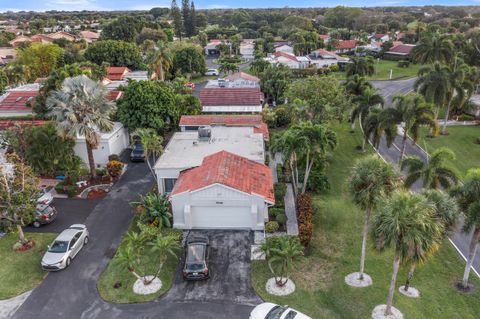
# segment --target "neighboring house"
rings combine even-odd
[[[370,40],[373,41],[378,42],[382,42],[382,43],[386,42],[390,40],[390,36],[387,34],[379,34],[377,33],[370,37]]]
[[[0,47],[0,65],[5,65],[12,61],[16,59],[17,53],[15,49],[10,47]]]
[[[7,129],[16,125],[22,125],[39,126],[47,123],[47,121],[43,120],[0,120],[0,131],[6,130]]]
[[[48,44],[53,43],[54,39],[49,37],[49,36],[42,34],[37,34],[39,35],[34,35],[30,37],[30,41],[35,43]]]
[[[240,54],[242,57],[243,58],[249,60],[254,59],[254,52],[255,40],[253,39],[244,39],[240,44]]]
[[[208,56],[214,57],[220,55],[220,52],[217,47],[218,47],[218,45],[222,43],[222,42],[229,46],[231,50],[231,43],[227,41],[217,40],[219,39],[213,39],[205,46],[204,51],[205,49],[205,54]]]
[[[321,34],[319,35],[320,39],[322,39],[325,44],[326,44],[330,41],[331,37],[327,34]]]
[[[205,88],[260,88],[260,82],[259,78],[249,74],[242,72],[236,72],[224,78],[215,79],[213,80],[209,80],[205,86]]]
[[[385,59],[396,60],[405,60],[410,58],[410,54],[412,50],[416,45],[410,44],[398,44],[393,46],[390,50],[384,53],[384,57]]]
[[[206,134],[201,135],[201,130],[189,130],[174,133],[154,167],[157,178],[158,188],[160,194],[171,193],[181,172],[201,165],[205,157],[223,151],[227,151],[264,165],[265,160],[264,141],[264,137],[262,133],[256,133],[253,127],[244,127],[210,126]]]
[[[308,58],[306,57],[296,56],[293,54],[288,53],[279,51],[272,54],[265,58],[269,63],[277,65],[279,64],[283,65],[292,69],[304,69],[309,67],[310,62]]]
[[[100,37],[100,33],[89,31],[80,31],[80,37],[90,44],[96,42]]]
[[[63,31],[59,31],[48,35],[49,38],[56,39],[63,39],[67,40],[71,42],[75,41],[76,39],[75,35]]]
[[[9,41],[9,43],[12,47],[17,48],[21,46],[24,42],[30,42],[32,41],[29,36],[20,35],[13,39],[14,40]]]
[[[341,57],[335,53],[333,52],[328,51],[324,49],[317,49],[317,50],[310,52],[312,53],[308,56],[310,60],[310,64],[316,68],[328,67],[332,65],[336,65],[344,63],[346,63],[350,60],[347,58]]]
[[[123,95],[123,91],[116,90],[112,90],[108,92],[108,94],[107,99],[111,101],[115,102],[120,99]]]
[[[355,40],[342,40],[338,42],[338,43],[335,47],[335,52],[338,54],[345,53],[349,53],[354,52],[357,46],[357,41]]]
[[[237,229],[264,230],[264,224],[268,219],[268,207],[274,205],[274,195],[271,169],[266,165],[226,151],[220,151],[204,158],[201,164],[197,167],[181,172],[169,197],[172,206],[173,218],[173,227],[183,229]]]
[[[23,116],[32,114],[32,110],[31,107],[34,102],[35,97],[38,95],[40,85],[37,83],[25,85],[8,90],[4,95],[0,96],[0,116],[8,117],[9,116],[13,117],[16,116]]]
[[[276,51],[274,52],[279,52],[288,53],[293,55],[294,54],[294,50],[293,46],[292,46],[288,44],[280,44],[282,45],[275,46],[274,50]]]
[[[126,67],[108,67],[106,76],[102,83],[106,86],[109,91],[116,90],[119,86],[123,85],[127,85],[129,80],[141,81],[142,80],[147,80],[149,79],[147,71],[132,71]]]
[[[202,111],[205,113],[258,113],[262,111],[262,107],[264,100],[264,96],[259,87],[253,88],[232,88],[224,87],[226,88],[219,87],[221,88],[205,88],[201,90],[199,97],[202,105]]]
[[[108,157],[113,154],[120,155],[129,145],[129,137],[127,131],[122,124],[118,122],[114,122],[114,127],[110,132],[104,133],[99,132],[98,145],[93,151],[96,167],[104,167],[108,162]],[[75,154],[79,156],[85,164],[88,164],[88,156],[87,154],[85,137],[81,135],[77,135],[75,142],[74,150]]]
[[[254,133],[260,133],[263,135],[265,143],[269,141],[269,132],[267,124],[263,122],[261,115],[193,115],[189,116],[185,115],[180,118],[179,126],[182,132],[189,131],[198,131],[199,128],[203,126],[215,126],[238,127],[252,127]]]

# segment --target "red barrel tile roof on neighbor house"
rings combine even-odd
[[[336,49],[352,49],[356,48],[357,44],[357,41],[355,40],[342,40],[336,45]]]
[[[264,97],[259,88],[203,88],[200,93],[200,99],[203,106],[257,106],[262,104]]]
[[[31,111],[31,107],[26,104],[33,104],[35,98],[38,94],[38,91],[12,91],[6,94],[8,95],[0,102],[0,112],[4,112],[27,111]]]
[[[242,71],[231,74],[225,78],[230,81],[234,81],[240,79],[241,79],[254,82],[260,82],[260,79],[257,77],[244,72],[240,72]]]
[[[269,202],[274,203],[273,181],[271,169],[267,166],[232,153],[226,151],[222,151],[203,158],[202,164],[197,167],[183,171],[180,175],[170,196],[189,191],[193,191],[215,184],[221,184],[235,189],[245,193],[259,195]]]
[[[122,97],[123,93],[122,91],[114,90],[108,92],[107,99],[110,101],[116,101]]]
[[[394,46],[387,52],[391,53],[402,54],[406,55],[410,54],[411,50],[415,47],[415,45],[409,44],[399,44]]]
[[[42,125],[47,123],[47,121],[41,120],[0,120],[0,130],[4,130],[15,125],[32,125],[37,126]]]
[[[179,126],[191,126],[214,125],[239,126],[254,126],[254,133],[259,133],[263,134],[265,142],[269,140],[269,133],[268,126],[263,121],[261,115],[195,115],[191,116],[182,116],[179,123]]]
[[[107,74],[106,78],[112,81],[118,81],[122,80],[126,73],[130,72],[130,70],[126,67],[108,67],[107,70]]]

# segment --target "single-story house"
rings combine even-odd
[[[244,39],[240,44],[240,56],[241,54],[242,58],[247,59],[249,60],[254,59],[254,52],[255,40],[253,39]]]
[[[30,42],[32,41],[29,36],[20,35],[13,39],[14,40],[9,41],[9,43],[12,47],[17,48],[21,46],[24,42]]]
[[[375,41],[379,41],[383,43],[388,41],[390,40],[390,36],[387,34],[383,34],[377,33],[370,37],[371,40],[377,42]]]
[[[48,34],[48,37],[54,39],[64,39],[69,41],[72,42],[76,40],[76,36],[70,33],[62,31],[59,31],[54,33]]]
[[[281,52],[288,53],[293,55],[294,54],[294,50],[293,46],[292,46],[288,44],[280,44],[282,45],[275,46],[274,50],[276,51],[274,52]]]
[[[148,75],[148,71],[132,71],[126,67],[107,67],[107,74],[105,78],[102,82],[105,85],[109,91],[116,90],[119,86],[123,85],[127,85],[128,80],[136,80],[134,81],[148,80],[149,79]]]
[[[108,162],[108,157],[113,154],[121,154],[129,145],[129,136],[127,131],[121,123],[115,122],[112,130],[104,133],[99,132],[98,146],[93,151],[95,162],[98,167],[104,167]],[[88,164],[88,156],[87,154],[85,137],[81,135],[77,135],[75,142],[74,150],[75,154],[79,156],[85,164]]]
[[[256,88],[260,87],[260,79],[252,75],[240,71],[227,76],[228,77],[209,80],[205,86],[205,88]]]
[[[312,53],[308,56],[310,60],[310,64],[316,68],[328,67],[332,65],[337,65],[340,63],[346,63],[350,60],[347,58],[341,57],[335,53],[333,52],[328,51],[324,49],[317,49],[317,50],[310,52]]]
[[[0,96],[0,116],[23,116],[32,114],[32,110],[31,106],[33,105],[35,99],[38,94],[40,86],[38,83],[34,83],[17,87],[13,89],[8,90],[4,95]]]
[[[243,127],[237,126],[233,127],[225,126],[213,126],[196,130],[188,130],[174,133],[154,167],[157,178],[158,188],[160,194],[171,193],[178,178],[181,172],[201,165],[205,157],[221,151],[227,151],[264,165],[265,159],[264,142],[264,138],[263,134],[255,131],[253,127]],[[202,135],[203,130],[207,133]]]
[[[292,69],[304,69],[309,67],[310,61],[307,57],[300,56],[296,56],[293,54],[279,51],[272,54],[265,58],[269,63],[277,65],[281,64]]]
[[[265,143],[269,141],[269,130],[267,124],[264,123],[261,115],[185,115],[180,118],[179,125],[182,132],[189,131],[198,131],[199,128],[205,126],[215,126],[238,127],[252,127],[254,133],[260,133],[263,135]]]
[[[80,31],[80,37],[86,41],[88,43],[93,43],[97,41],[100,37],[100,34],[96,32],[88,31]]]
[[[384,53],[384,57],[385,59],[398,60],[405,60],[409,59],[411,51],[417,45],[411,44],[405,44],[401,43],[403,44],[398,44],[393,46],[390,50]]]
[[[15,49],[10,47],[0,47],[0,65],[5,65],[12,61],[16,59],[17,53]]]
[[[322,39],[325,44],[326,44],[330,41],[331,37],[327,34],[321,34],[319,35],[320,39]]]
[[[274,205],[274,195],[271,169],[266,165],[226,151],[221,151],[205,157],[199,166],[181,172],[169,197],[172,206],[173,216],[173,227],[183,229],[239,229],[264,230],[264,224],[268,219],[268,207]]]
[[[206,45],[204,49],[205,51],[205,55],[210,56],[216,56],[220,55],[220,51],[218,50],[217,46],[222,43],[222,42],[230,47],[231,50],[231,44],[230,42],[217,39],[213,39]]]
[[[357,46],[357,41],[355,40],[342,40],[338,42],[338,43],[335,47],[335,51],[337,54],[344,53],[349,53],[355,51],[355,50]]]
[[[262,107],[264,100],[264,96],[259,87],[251,88],[231,88],[227,87],[211,88],[202,88],[199,96],[202,106],[202,111],[205,113],[259,113],[262,111]]]

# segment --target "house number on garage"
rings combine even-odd
[[[217,201],[216,204],[221,205],[224,203],[222,202]]]

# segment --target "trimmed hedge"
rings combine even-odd
[[[281,225],[285,225],[288,219],[288,218],[285,213],[276,215],[276,221]]]
[[[287,189],[287,185],[284,183],[276,183],[274,185],[275,205],[277,207],[284,207],[284,198],[286,194]]]
[[[270,221],[265,224],[265,231],[268,233],[272,233],[276,232],[279,228],[279,223],[276,221]]]
[[[276,167],[277,176],[279,184],[280,183],[284,183],[285,181],[285,177],[283,167],[284,166],[280,163],[278,163]]]
[[[269,215],[274,216],[272,217],[276,217],[282,214],[285,214],[285,210],[282,208],[273,207],[269,209]]]

